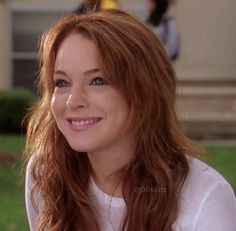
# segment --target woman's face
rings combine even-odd
[[[150,11],[151,13],[155,11],[156,7],[156,4],[154,0],[149,0],[148,2],[149,6],[148,4],[149,9],[149,13]]]
[[[93,152],[105,150],[108,148],[117,147],[122,144],[128,145],[132,142],[130,134],[127,131],[129,112],[127,103],[119,91],[109,84],[109,76],[105,76],[99,64],[99,56],[97,48],[93,42],[79,34],[74,33],[68,36],[61,45],[58,51],[55,64],[54,79],[55,87],[51,103],[51,108],[57,124],[60,130],[72,148],[73,149],[80,152]]]
[[[99,4],[100,0],[96,1],[97,0],[87,0],[86,2],[85,0],[85,5],[88,7],[93,7],[94,4]]]

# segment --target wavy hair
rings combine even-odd
[[[37,224],[37,230],[41,231],[46,229],[50,231],[67,230],[91,230],[96,231],[101,230],[95,210],[92,205],[88,194],[91,171],[91,167],[86,153],[78,153],[71,148],[57,126],[50,107],[51,100],[54,89],[53,76],[55,61],[58,49],[66,37],[72,33],[78,33],[85,36],[96,44],[102,61],[101,65],[106,76],[109,76],[111,84],[118,89],[125,98],[129,106],[132,120],[130,127],[135,132],[136,149],[132,160],[115,173],[123,183],[123,195],[127,212],[122,225],[122,231],[169,231],[178,214],[179,200],[182,186],[189,171],[189,167],[186,155],[193,155],[196,151],[191,141],[186,138],[177,117],[175,108],[176,92],[176,78],[175,73],[162,45],[153,33],[138,19],[120,10],[108,10],[99,12],[94,12],[82,15],[72,15],[62,19],[44,35],[41,44],[41,63],[38,84],[41,95],[39,103],[29,116],[25,153],[29,158],[31,153],[40,153],[34,155],[31,168],[32,179],[34,183],[34,187],[31,193],[31,198],[35,206],[39,211],[39,218]],[[43,201],[43,206],[37,206],[34,200],[36,193],[39,193]],[[143,189],[151,189],[144,193]]]

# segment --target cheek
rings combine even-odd
[[[55,115],[57,107],[57,101],[55,96],[53,95],[52,99],[51,100],[51,110],[55,118]]]
[[[113,120],[114,118],[118,121],[122,122],[122,121],[127,119],[128,111],[128,107],[126,101],[120,95],[116,95],[117,94],[113,95],[109,96],[111,97],[107,97],[106,103],[105,103],[107,115],[109,116],[110,114],[112,117]]]
[[[154,12],[155,8],[155,3],[152,1],[150,1],[149,4],[149,10],[150,12]]]
[[[60,114],[65,106],[65,102],[66,102],[64,98],[57,95],[53,95],[51,101],[51,110],[55,118],[58,118],[56,117],[60,116]]]

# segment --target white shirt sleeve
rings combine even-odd
[[[195,224],[193,228],[194,231],[236,231],[236,199],[233,191],[230,185],[225,183],[217,183],[214,188],[213,186],[205,196],[200,207],[199,213],[197,214]]]
[[[32,156],[30,160],[28,163],[26,171],[25,186],[25,199],[27,215],[30,228],[30,231],[35,231],[36,229],[36,225],[38,214],[34,208],[32,204],[31,197],[31,191],[33,187],[33,184],[31,174],[31,167],[33,158]]]
[[[176,24],[174,20],[172,19],[170,19],[168,23],[168,27],[169,33],[168,33],[169,35],[167,39],[166,44],[164,44],[164,46],[166,50],[169,57],[172,57],[179,53],[180,47],[180,35]]]
[[[178,231],[236,231],[236,199],[232,187],[224,178],[221,174],[205,163],[195,158],[188,157],[190,169],[181,193],[179,214],[173,226],[173,230]]]

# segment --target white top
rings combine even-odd
[[[172,59],[176,59],[178,57],[180,50],[180,34],[177,26],[174,19],[170,16],[167,14],[165,14],[162,18],[162,19],[159,25],[157,26],[151,26],[152,29],[157,36],[160,40],[164,46],[166,50],[168,57]]]
[[[216,171],[201,161],[194,158],[190,158],[190,170],[182,190],[182,194],[180,200],[180,210],[177,219],[173,225],[174,231],[236,231],[236,199],[233,190],[227,181]],[[101,231],[118,231],[121,226],[125,212],[125,203],[123,198],[113,197],[109,196],[99,189],[93,180],[91,180],[90,187],[90,196],[97,209],[101,224]],[[31,231],[35,230],[34,226],[37,215],[31,204],[29,194],[31,182],[29,170],[28,166],[26,174],[26,207]]]

